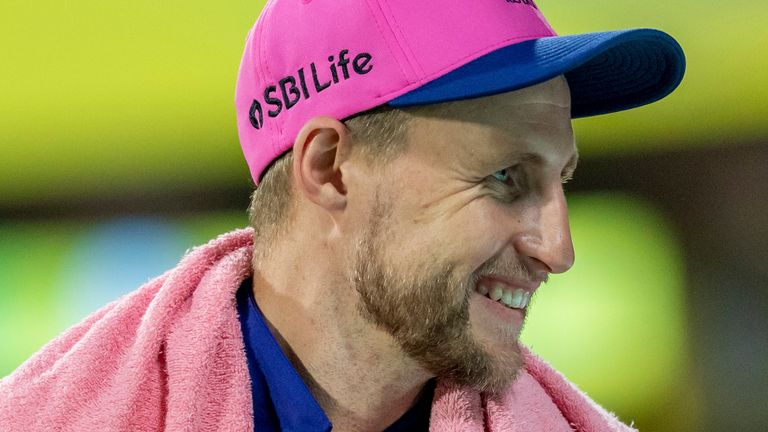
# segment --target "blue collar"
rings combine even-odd
[[[269,329],[260,310],[253,299],[251,280],[246,278],[237,294],[237,302],[251,382],[253,398],[254,428],[258,431],[330,432],[332,426],[329,420],[281,348]],[[384,432],[427,431],[435,383],[434,379],[427,383],[418,402]]]

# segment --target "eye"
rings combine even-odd
[[[511,167],[494,172],[492,175],[495,179],[505,184],[510,185],[514,185],[513,171]]]
[[[513,201],[519,197],[523,191],[521,181],[524,181],[522,174],[518,166],[512,166],[497,171],[487,177],[488,181],[488,186],[495,192],[494,197],[507,203]]]

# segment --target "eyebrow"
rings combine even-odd
[[[562,178],[569,178],[573,175],[578,163],[579,159],[579,153],[577,148],[574,148],[574,151],[570,158],[564,167],[562,171]],[[521,162],[527,162],[542,163],[542,156],[536,153],[526,152],[517,155],[515,159]]]

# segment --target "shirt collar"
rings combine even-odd
[[[281,348],[269,329],[261,312],[253,299],[250,281],[238,293],[238,301],[243,327],[246,351],[263,373],[269,395],[280,423],[281,431],[327,432],[331,430],[331,423]]]

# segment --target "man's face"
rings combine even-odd
[[[575,169],[576,153],[570,117],[570,96],[565,79],[561,77],[520,91],[456,103],[438,115],[418,114],[410,126],[409,147],[405,154],[385,166],[373,169],[376,180],[366,227],[354,251],[351,277],[360,296],[359,308],[364,318],[390,333],[406,353],[433,374],[482,391],[496,392],[510,384],[523,364],[518,343],[526,312],[524,304],[549,274],[568,271],[574,260],[562,182]]]

